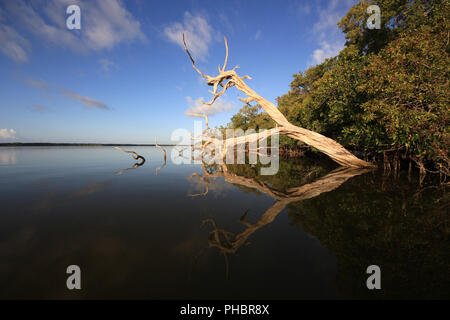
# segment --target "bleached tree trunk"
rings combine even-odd
[[[227,40],[225,37],[226,55],[224,65],[221,69],[219,64],[219,75],[215,77],[205,75],[196,67],[195,62],[190,53],[186,45],[183,33],[183,40],[185,49],[196,71],[205,79],[207,84],[213,87],[213,91],[209,91],[214,95],[212,101],[204,104],[212,105],[218,97],[219,97],[229,88],[234,86],[239,90],[247,95],[247,98],[239,98],[244,103],[256,102],[262,107],[277,124],[277,128],[272,129],[267,131],[267,137],[276,134],[280,134],[285,135],[303,142],[308,145],[315,148],[324,153],[340,165],[348,167],[373,167],[373,165],[363,160],[359,159],[337,142],[327,137],[320,134],[291,124],[275,105],[265,99],[250,88],[244,81],[246,79],[252,79],[248,76],[240,77],[235,70],[239,66],[227,71],[225,70],[228,58],[228,47]],[[239,143],[239,139],[227,139],[224,143],[225,154],[227,149]],[[250,142],[259,139],[258,134],[251,137],[240,137]],[[206,143],[216,143],[212,139]],[[223,89],[218,93],[219,86]]]

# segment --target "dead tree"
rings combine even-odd
[[[184,47],[190,59],[195,70],[199,73],[201,77],[205,78],[208,85],[213,87],[213,91],[209,90],[213,97],[211,101],[204,104],[211,105],[231,87],[235,87],[240,91],[247,95],[247,98],[239,98],[243,103],[257,102],[277,124],[277,127],[266,131],[267,137],[277,134],[285,135],[303,142],[310,146],[315,148],[324,153],[340,165],[348,167],[373,167],[373,165],[363,160],[359,159],[337,142],[320,134],[294,125],[290,123],[277,107],[252,90],[243,80],[252,78],[247,75],[241,77],[236,72],[237,66],[230,70],[226,70],[228,58],[228,46],[226,37],[224,38],[225,42],[226,52],[225,61],[223,67],[219,67],[219,75],[213,77],[202,73],[197,67],[187,47],[183,33],[183,39]],[[223,142],[223,156],[228,148],[234,148],[235,145],[244,142],[252,143],[261,139],[260,134],[255,134],[233,139],[227,139]],[[205,144],[218,143],[218,140],[213,138],[207,138]]]

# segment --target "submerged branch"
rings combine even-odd
[[[146,161],[144,157],[140,155],[133,151],[124,150],[123,148],[118,147],[114,147],[114,149],[116,149],[126,153],[130,153],[131,157],[136,160],[141,160],[141,163],[139,163],[139,166],[143,165],[145,162]]]
[[[159,166],[161,167],[156,168],[155,173],[155,175],[157,175],[159,170],[163,168],[166,164],[166,150],[161,146],[157,143],[157,139],[155,136],[155,146],[159,148],[163,151],[164,155],[164,161],[163,165]]]

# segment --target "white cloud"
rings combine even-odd
[[[116,66],[113,62],[105,58],[103,58],[98,60],[103,70],[103,71],[107,72],[111,71],[112,68]]]
[[[337,25],[341,18],[346,14],[353,4],[357,2],[356,0],[331,0],[325,8],[323,8],[316,6],[315,11],[316,9],[318,19],[314,24],[312,28],[312,33],[319,45],[319,48],[315,49],[311,56],[312,60],[311,63],[319,64],[326,59],[337,55],[344,47],[345,41],[343,33],[340,30]]]
[[[89,97],[83,96],[63,88],[50,85],[46,82],[42,80],[35,80],[30,78],[26,80],[28,84],[41,90],[47,94],[51,91],[55,91],[64,96],[73,99],[77,100],[83,103],[85,109],[89,109],[96,108],[104,110],[108,110],[110,109],[106,104],[102,102]],[[32,111],[44,111],[47,107],[38,106],[32,107]]]
[[[220,98],[215,101],[213,105],[207,105],[202,102],[204,101],[203,97],[193,100],[190,96],[186,96],[189,106],[185,113],[192,113],[205,114],[209,116],[224,112],[229,111],[235,108],[234,104],[227,102]]]
[[[325,60],[325,59],[336,56],[343,48],[343,44],[342,42],[338,42],[334,44],[330,44],[326,41],[322,41],[321,43],[321,47],[318,49],[314,50],[313,55],[313,59],[316,64],[319,64]]]
[[[45,81],[39,80],[35,80],[31,78],[28,78],[25,82],[31,86],[40,89],[43,93],[43,94],[48,100],[53,102],[54,101],[52,96],[51,95],[50,89]],[[38,110],[34,110],[32,111],[36,111]]]
[[[205,60],[209,53],[209,46],[213,39],[215,32],[206,19],[198,14],[194,15],[185,11],[183,23],[176,22],[165,28],[164,33],[170,41],[179,45],[184,51],[184,47],[182,39],[182,34],[184,33],[187,46],[195,59]]]
[[[140,24],[124,7],[121,1],[115,0],[111,0],[107,1],[103,0],[98,0],[96,5],[88,8],[91,19],[86,21],[87,25],[86,30],[87,37],[86,42],[87,46],[96,50],[100,50],[106,48],[110,49],[117,44],[124,41],[131,41],[137,39],[142,41],[146,41],[146,36],[141,32]]]
[[[16,139],[16,131],[13,129],[9,129],[3,128],[5,129],[0,129],[0,139],[8,140],[12,140]]]
[[[236,186],[223,180],[213,179],[208,182],[208,196],[214,195],[217,198],[224,196],[229,192],[236,188]],[[189,189],[188,194],[199,194],[205,192],[205,182],[198,178],[200,177],[196,175],[192,175],[187,178],[189,182]]]
[[[234,33],[234,29],[233,25],[229,19],[226,14],[222,13],[220,13],[218,17],[220,22],[220,25],[226,29],[227,33],[232,34]]]
[[[64,90],[63,93],[68,97],[79,101],[83,103],[85,109],[89,109],[96,108],[104,110],[106,110],[110,109],[106,104],[102,102],[88,97],[82,96],[76,93],[71,92],[67,90]]]
[[[38,88],[44,91],[49,91],[49,89],[46,82],[41,80],[35,80],[31,78],[28,78],[26,81],[28,84],[36,88]]]
[[[258,30],[254,36],[254,40],[257,40],[261,38],[261,34],[262,35],[260,30]]]
[[[30,49],[30,45],[28,41],[17,33],[13,28],[5,25],[2,25],[0,20],[0,49],[4,54],[12,59],[16,62],[21,63],[28,61],[28,53],[27,53]]]
[[[8,149],[0,151],[0,164],[5,165],[12,165],[16,163],[17,161],[17,155],[15,150],[13,149],[9,149],[8,147]]]
[[[112,48],[120,43],[138,40],[145,42],[147,37],[142,33],[140,24],[125,7],[121,0],[53,0],[49,1],[35,1],[31,2],[19,1],[9,1],[5,2],[2,16],[8,16],[10,21],[14,21],[15,27],[5,25],[3,21],[0,21],[0,42],[3,52],[17,62],[23,62],[28,60],[29,42],[23,37],[15,30],[23,30],[35,35],[42,41],[71,49],[78,52],[98,51]],[[75,4],[81,7],[81,30],[67,30],[65,9],[71,4]]]
[[[310,14],[311,10],[311,5],[310,3],[306,3],[302,2],[303,3],[299,4],[298,9],[299,14],[303,16],[303,15],[307,15]]]
[[[321,33],[321,36],[324,36],[324,32],[328,31],[331,29],[337,29],[337,23],[343,15],[342,11],[338,5],[338,1],[333,0],[329,2],[327,7],[323,9],[318,8],[319,17],[317,22],[313,26],[313,32],[317,33]]]

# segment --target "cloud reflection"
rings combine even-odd
[[[0,150],[0,165],[15,165],[17,161],[17,154],[15,150]]]

